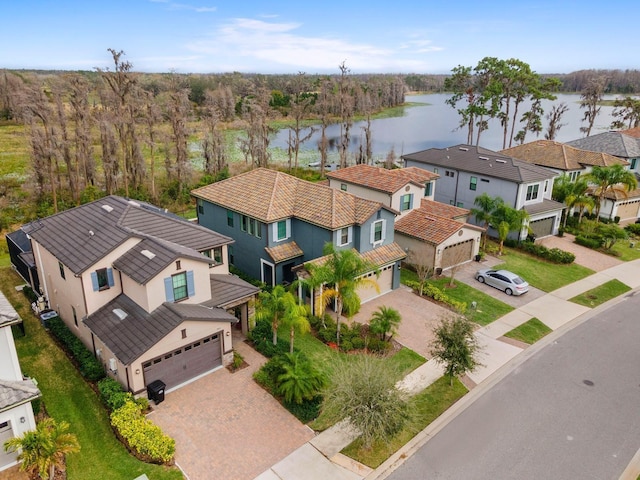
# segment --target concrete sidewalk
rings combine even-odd
[[[535,317],[554,330],[566,325],[592,309],[572,303],[569,299],[616,278],[633,289],[640,288],[640,259],[614,266],[531,301],[488,325],[477,330],[475,334],[482,348],[480,362],[484,365],[467,376],[477,384],[488,384],[490,380],[497,377],[496,372],[525,350],[499,340],[505,333]],[[357,437],[357,432],[346,422],[341,422],[320,434],[260,475],[255,480],[297,480],[301,478],[312,480],[323,480],[328,478],[342,480],[374,479],[389,473],[389,466],[384,464],[377,470],[373,470],[338,453]],[[433,360],[429,360],[408,375],[397,386],[411,394],[417,393],[430,385],[443,374],[442,367]],[[472,402],[477,396],[468,394],[464,403]],[[446,411],[437,422],[445,422]]]

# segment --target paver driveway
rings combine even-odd
[[[154,407],[155,411],[147,417],[155,423],[176,440],[176,461],[190,480],[232,479],[236,480],[253,479],[315,436],[312,430],[300,422],[279,404],[276,400],[253,381],[252,375],[267,359],[236,338],[233,345],[243,356],[250,366],[232,374],[224,367],[176,391],[166,394],[165,401]]]

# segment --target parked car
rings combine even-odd
[[[529,284],[519,276],[507,270],[500,270],[482,269],[477,272],[475,276],[476,280],[504,291],[508,295],[521,295],[527,292],[529,288]]]

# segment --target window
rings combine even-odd
[[[347,191],[347,185],[345,183],[341,183],[340,188],[343,191]]]
[[[438,174],[438,168],[434,168],[433,171],[433,173]]]
[[[374,222],[372,226],[371,233],[371,243],[375,245],[380,243],[384,241],[385,237],[385,220],[379,220]]]
[[[455,175],[453,171],[445,170],[445,176],[453,178]]]
[[[182,339],[186,339],[187,335],[187,333],[186,329],[182,329],[181,331],[181,335]]]
[[[182,261],[178,260],[176,262],[176,270],[180,270],[181,268],[181,262]]]
[[[528,201],[537,199],[538,197],[539,184],[534,184],[536,185],[530,185],[527,187],[526,200]]]
[[[406,194],[401,197],[400,211],[405,211],[411,209],[412,205],[412,199],[413,195],[411,194]]]
[[[472,176],[470,178],[470,190],[475,191],[476,191],[477,187],[477,177],[473,176]]]
[[[352,239],[352,227],[344,227],[338,231],[338,246],[343,246],[348,244],[351,243]]]
[[[187,277],[186,272],[182,272],[171,277],[173,290],[173,297],[174,301],[179,301],[188,298],[187,283]]]
[[[283,220],[273,223],[273,240],[277,242],[288,239],[291,235],[291,223],[290,219],[285,219],[287,220]]]
[[[261,238],[261,224],[258,220],[249,217],[245,215],[241,215],[241,230],[249,234],[258,238]]]
[[[632,158],[634,159],[630,159],[630,170],[635,170],[637,166],[638,158]]]
[[[462,202],[457,202],[456,205],[457,207],[464,208],[464,203]]]
[[[223,247],[215,247],[213,250],[213,257],[214,263],[215,265],[219,265],[223,263],[222,248]]]
[[[60,273],[62,279],[66,279],[65,274],[64,266],[59,260],[58,264]]]
[[[99,269],[91,273],[91,279],[92,283],[93,291],[100,291],[108,289],[114,286],[113,272],[111,268],[102,268],[104,269]]]
[[[245,216],[246,215],[241,215],[241,229],[243,232],[247,232],[248,228],[248,223],[249,217]]]
[[[549,181],[547,180],[545,180],[544,185],[544,192],[546,193],[548,190]]]
[[[234,216],[232,211],[228,210],[227,211],[227,225],[232,228],[234,227]]]
[[[203,201],[202,199],[197,199],[197,205],[198,213],[200,214],[204,214],[204,210]]]
[[[424,196],[427,197],[431,196],[432,194],[432,182],[430,182],[425,185],[425,191]]]
[[[286,238],[287,234],[286,221],[280,221],[278,222],[277,223],[277,240],[282,240]]]

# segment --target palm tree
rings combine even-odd
[[[595,193],[598,199],[596,206],[596,222],[599,218],[601,206],[608,192],[612,192],[621,194],[626,198],[627,192],[637,188],[637,181],[635,176],[631,171],[627,170],[621,165],[606,166],[608,167],[594,166],[591,172],[582,177],[596,186]]]
[[[401,315],[396,309],[382,305],[372,316],[370,322],[370,331],[375,334],[379,334],[383,341],[391,340],[394,334],[397,333],[397,329],[401,321]],[[390,336],[387,338],[387,333]]]
[[[296,330],[300,335],[310,331],[310,324],[307,317],[309,313],[306,306],[295,302],[295,296],[290,292],[286,292],[294,298],[295,305],[291,305],[290,302],[287,302],[287,307],[284,314],[281,319],[281,323],[285,328],[289,328],[290,334],[290,353],[293,354],[294,350],[294,338]]]
[[[282,285],[278,285],[273,288],[271,292],[264,291],[260,292],[256,306],[255,313],[256,320],[268,320],[271,322],[273,338],[273,345],[277,345],[277,334],[281,321],[287,317],[298,317],[299,306],[294,295],[286,290]],[[293,321],[291,318],[286,320],[290,325]]]
[[[491,221],[493,212],[500,204],[504,203],[501,197],[491,197],[485,192],[475,198],[474,203],[478,208],[473,208],[469,211],[475,218],[477,222],[482,222],[485,230],[482,234],[482,248],[485,249],[488,228]]]
[[[588,194],[588,182],[584,177],[580,177],[573,182],[568,174],[564,174],[555,179],[552,195],[554,200],[564,203],[568,207],[565,211],[563,222],[563,227],[566,227],[568,218],[573,208],[579,205],[586,205],[590,203],[591,198]]]
[[[379,287],[376,280],[360,276],[365,273],[374,270],[376,266],[362,258],[356,250],[335,250],[333,244],[329,242],[325,246],[323,252],[327,258],[323,264],[307,264],[310,275],[308,282],[310,287],[315,288],[321,287],[322,291],[320,299],[323,306],[327,306],[331,300],[335,300],[335,307],[337,331],[337,343],[339,346],[340,336],[340,318],[344,308],[349,316],[360,309],[360,299],[357,293],[357,288],[368,285],[372,286],[379,292]]]
[[[283,395],[286,402],[301,404],[305,399],[309,400],[313,399],[326,384],[325,378],[322,373],[315,369],[311,363],[300,352],[284,354],[281,358],[279,365],[281,372],[277,378],[277,385],[276,389],[278,394]]]
[[[20,451],[18,458],[21,463],[20,470],[29,472],[45,480],[54,479],[56,468],[62,467],[65,455],[78,452],[80,447],[75,435],[67,432],[69,424],[63,421],[58,423],[52,418],[46,418],[37,424],[36,429],[26,432],[20,437],[15,437],[5,442],[4,447],[7,452]]]
[[[492,215],[491,223],[496,226],[500,242],[499,249],[499,255],[502,255],[504,242],[510,232],[516,230],[519,232],[522,228],[524,223],[529,217],[525,210],[517,210],[503,203],[496,207]]]

